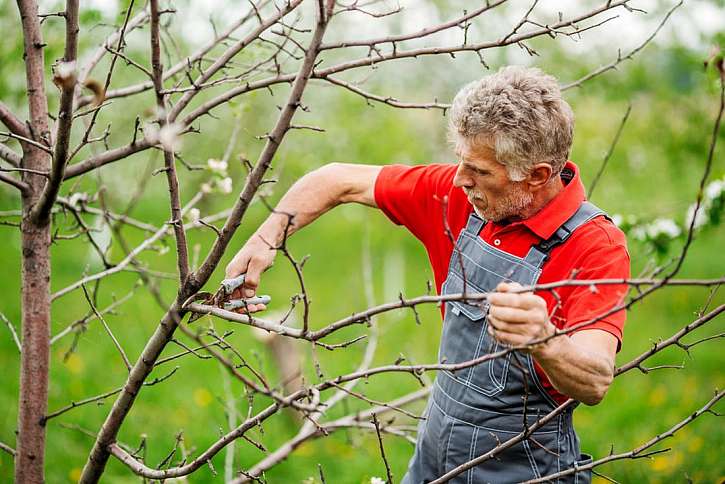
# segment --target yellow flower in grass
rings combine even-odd
[[[663,385],[659,385],[653,389],[650,393],[649,398],[649,402],[651,406],[660,406],[666,401],[667,395],[667,391]]]
[[[76,374],[81,373],[84,369],[85,365],[83,359],[76,353],[71,353],[65,362],[65,365],[71,373]]]
[[[71,482],[78,482],[81,476],[82,470],[82,469],[78,467],[74,467],[76,468],[71,469],[68,475]]]
[[[678,468],[682,464],[683,456],[681,452],[674,452],[670,452],[661,454],[654,456],[650,462],[650,467],[657,472],[669,473]]]
[[[691,453],[696,453],[702,448],[704,441],[702,437],[698,436],[693,436],[689,441],[687,447],[688,451]],[[724,481],[719,481],[722,482]]]
[[[210,392],[206,388],[200,387],[193,390],[193,399],[197,406],[202,407],[206,407],[211,403],[213,398]]]

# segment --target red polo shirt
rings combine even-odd
[[[432,164],[418,166],[390,165],[383,168],[377,178],[375,188],[375,202],[393,222],[410,230],[425,246],[433,269],[438,294],[447,275],[453,244],[444,231],[443,200],[447,195],[446,217],[455,240],[464,227],[473,208],[462,190],[453,185],[453,179],[457,166],[453,164]],[[625,237],[621,230],[604,217],[596,217],[575,231],[567,241],[552,250],[538,282],[542,284],[572,278],[583,279],[629,278],[630,266]],[[480,235],[484,241],[518,257],[525,257],[532,245],[550,237],[562,223],[572,216],[585,198],[585,191],[575,164],[569,161],[562,172],[563,190],[538,213],[525,220],[506,224],[486,223]],[[561,329],[588,321],[621,303],[627,292],[625,285],[599,285],[594,291],[589,287],[566,286],[555,289],[559,299],[549,291],[537,292],[546,302],[554,324]],[[626,313],[620,311],[581,329],[599,329],[613,334],[621,342]],[[557,402],[563,402],[567,397],[555,391],[540,367],[535,365],[544,387]]]

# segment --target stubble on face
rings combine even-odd
[[[495,200],[489,200],[482,194],[475,190],[465,189],[465,192],[477,215],[483,219],[495,222],[500,222],[509,219],[517,219],[522,218],[523,212],[533,203],[533,196],[529,191],[525,190],[519,182],[513,182],[510,187],[503,196],[499,197]]]

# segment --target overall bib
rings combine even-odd
[[[485,453],[521,432],[526,421],[529,426],[558,406],[538,380],[531,355],[514,351],[506,356],[453,372],[440,371],[437,376],[422,420],[419,425],[416,448],[402,483],[417,484],[431,481],[464,463]],[[466,228],[461,232],[450,260],[447,278],[442,287],[442,294],[464,293],[463,273],[466,279],[465,293],[492,292],[500,282],[517,282],[525,286],[535,284],[551,249],[567,240],[574,230],[603,212],[591,203],[584,202],[573,216],[560,227],[551,238],[532,247],[525,258],[516,257],[486,243],[478,236],[485,222],[474,213],[470,215]],[[579,441],[572,424],[572,410],[567,410],[537,430],[527,439],[507,449],[496,456],[458,475],[449,482],[457,483],[513,483],[549,475],[589,461],[579,452]],[[504,349],[487,332],[488,302],[447,301],[438,360],[443,363],[457,363],[471,360]],[[591,479],[591,471],[583,471],[557,480],[568,483],[588,483]]]

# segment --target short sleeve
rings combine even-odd
[[[390,220],[399,225],[403,225],[415,236],[426,245],[432,235],[441,231],[443,218],[442,213],[443,207],[442,200],[451,190],[453,177],[455,173],[456,165],[436,164],[414,166],[396,165],[385,166],[378,175],[375,186],[375,202]]]
[[[582,326],[574,331],[593,329],[599,329],[613,334],[621,344],[626,316],[625,309],[614,310],[624,302],[628,292],[628,286],[624,284],[600,284],[595,286],[575,286],[563,304],[561,312],[565,318],[564,328]],[[614,279],[628,279],[630,275],[630,261],[623,233],[609,222],[600,222],[600,224],[611,224],[608,228],[609,243],[586,252],[577,263],[576,279],[581,280]]]

